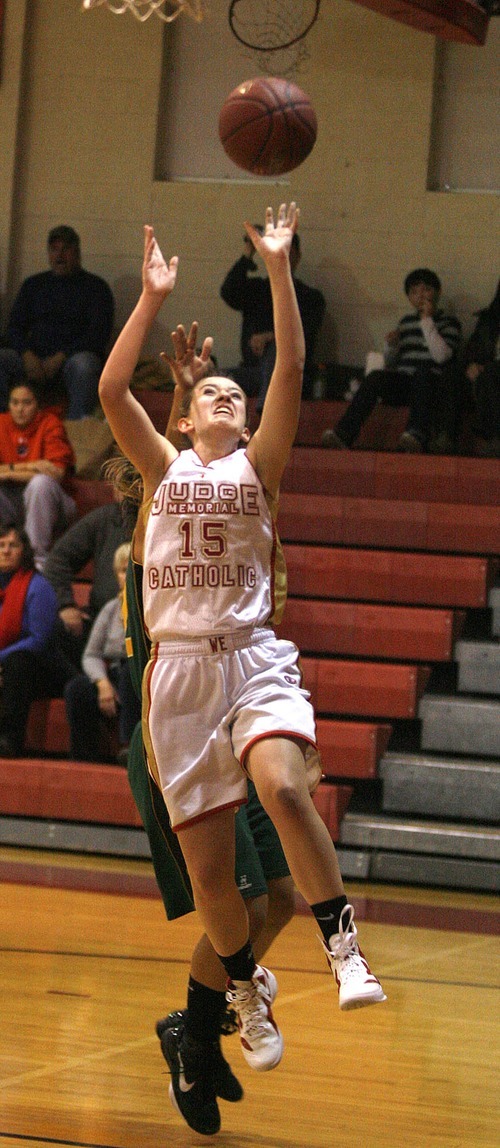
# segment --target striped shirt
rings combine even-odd
[[[443,311],[439,311],[430,319],[422,319],[416,311],[401,318],[398,324],[399,341],[396,348],[392,348],[386,355],[386,367],[412,376],[420,366],[434,362],[434,372],[438,374],[444,362],[453,357],[458,349],[461,333],[460,322],[453,316],[448,315]],[[432,335],[436,333],[444,342],[443,353],[439,357],[433,349]]]

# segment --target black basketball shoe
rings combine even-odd
[[[187,1038],[182,1025],[164,1030],[162,1038],[162,1050],[169,1067],[171,1075],[169,1094],[172,1105],[179,1113],[191,1129],[203,1135],[211,1136],[219,1131],[221,1123],[214,1087],[207,1069],[207,1060],[203,1047],[196,1044]]]
[[[206,1050],[207,1068],[216,1094],[219,1098],[232,1103],[240,1101],[244,1094],[242,1086],[222,1053],[217,1041],[208,1046],[203,1046]],[[164,1057],[168,1061],[168,1056],[164,1046],[165,1033],[170,1029],[184,1026],[187,1010],[174,1010],[166,1017],[159,1020],[156,1025],[156,1031],[160,1041]]]

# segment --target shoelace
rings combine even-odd
[[[249,990],[229,990],[227,994],[228,1001],[236,1006],[237,1012],[247,1037],[257,1036],[264,1027],[267,1019],[267,1010],[264,1016],[265,1005],[258,985],[253,985]]]
[[[347,904],[342,911],[339,922],[339,930],[338,939],[332,952],[336,960],[343,959],[348,956],[356,954],[357,948],[356,938],[357,936],[357,929],[354,923],[354,910],[352,906]],[[347,920],[343,919],[347,916]]]
[[[348,903],[342,911],[339,922],[339,932],[334,945],[330,950],[322,937],[319,938],[322,944],[335,960],[343,960],[348,957],[356,957],[361,960],[356,939],[357,935],[357,929],[354,923],[354,908]],[[347,920],[344,921],[345,914],[347,914]]]

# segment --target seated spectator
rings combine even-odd
[[[128,747],[134,729],[141,716],[141,706],[132,685],[125,643],[125,633],[122,612],[125,581],[131,543],[124,543],[116,550],[113,561],[113,570],[120,592],[102,607],[92,626],[82,659],[83,673],[77,675],[67,683],[64,694],[70,731],[70,753],[73,760],[102,761],[101,736],[103,720],[107,725],[118,717],[119,723],[120,760],[125,764]]]
[[[247,235],[243,241],[244,252],[229,271],[221,287],[220,293],[222,298],[231,308],[242,312],[241,344],[242,364],[230,372],[247,395],[257,394],[257,411],[261,413],[274,365],[276,350],[275,345],[272,301],[269,279],[251,274],[258,269],[254,260],[255,248]],[[313,385],[317,370],[314,358],[316,342],[326,308],[325,300],[321,291],[306,284],[294,275],[301,256],[299,235],[295,232],[289,257],[306,344],[306,356],[302,394],[302,398],[311,398]]]
[[[477,323],[468,341],[465,351],[465,374],[473,405],[473,430],[481,440],[480,454],[490,457],[500,457],[500,280],[493,301],[488,306],[477,313]]]
[[[335,428],[326,430],[322,438],[322,445],[336,449],[351,447],[378,399],[394,406],[410,406],[408,424],[397,445],[400,450],[420,453],[426,449],[431,431],[433,415],[446,364],[450,364],[458,349],[461,330],[458,320],[438,308],[441,289],[440,279],[433,271],[426,268],[412,271],[405,279],[404,289],[414,310],[399,321],[397,328],[386,336],[384,351],[384,369],[370,371],[362,381],[347,409]]]
[[[58,538],[48,556],[44,573],[55,591],[58,609],[54,638],[56,656],[67,671],[67,677],[80,673],[83,654],[92,623],[103,606],[116,596],[116,579],[112,565],[117,548],[121,543],[130,541],[133,525],[122,510],[123,496],[115,492],[115,501],[102,506],[97,506],[75,522]],[[81,608],[76,601],[73,586],[77,576],[87,563],[93,564],[91,593],[86,608]]]
[[[50,551],[44,571],[45,575],[55,590],[59,612],[54,641],[60,661],[67,664],[68,676],[80,671],[83,652],[92,624],[102,607],[116,595],[116,580],[113,570],[113,559],[116,549],[123,543],[130,540],[133,526],[122,511],[122,496],[116,492],[113,502],[95,508],[71,525],[57,540]],[[89,562],[93,563],[92,582],[88,606],[84,609],[80,608],[75,600],[73,584],[80,571]]]
[[[0,528],[0,757],[19,757],[23,751],[26,728],[31,704],[38,697],[61,696],[64,684],[52,657],[51,639],[57,616],[57,603],[54,591],[44,576],[36,571],[31,543],[25,531],[11,524]]]
[[[67,401],[66,418],[78,419],[92,413],[98,401],[98,383],[111,335],[114,316],[114,300],[108,284],[100,277],[81,268],[80,238],[72,227],[61,225],[50,230],[48,237],[48,256],[50,269],[31,276],[23,282],[12,308],[6,332],[6,349],[0,351],[0,409],[5,411],[9,381],[23,376],[39,385],[41,401],[44,405],[62,397]]]
[[[53,412],[39,409],[37,388],[33,382],[16,380],[9,389],[8,412],[0,413],[0,522],[16,522],[18,526],[24,525],[34,551],[36,568],[42,571],[57,529],[66,527],[76,514],[76,504],[64,487],[74,465],[74,454],[61,419]]]

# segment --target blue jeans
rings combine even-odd
[[[429,436],[434,404],[434,393],[439,383],[439,375],[432,366],[424,364],[411,375],[393,370],[376,370],[369,373],[363,380],[347,409],[335,428],[338,435],[348,447],[352,445],[379,398],[385,403],[394,406],[410,406],[407,428],[426,447]]]
[[[59,386],[67,396],[68,402],[66,418],[76,420],[92,414],[98,402],[98,386],[102,365],[102,359],[93,352],[82,351],[69,356],[57,376],[46,385],[48,391]],[[15,351],[10,349],[0,349],[0,410],[7,410],[8,390],[11,381],[24,378],[24,369],[21,356]],[[41,400],[43,404],[44,399],[42,387]]]
[[[97,687],[85,673],[80,673],[67,682],[64,691],[68,721],[70,728],[70,753],[73,760],[102,761],[101,732],[107,721],[99,709]],[[141,706],[132,686],[127,658],[122,663],[109,667],[108,674],[119,695],[118,723],[120,745],[128,745],[135,727],[141,716]]]

